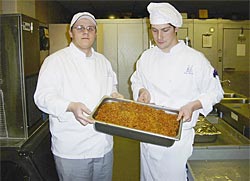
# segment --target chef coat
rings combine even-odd
[[[136,69],[131,78],[132,87],[134,100],[137,100],[139,91],[141,88],[145,88],[150,92],[151,98],[151,103],[175,109],[178,109],[188,103],[198,99],[202,105],[202,109],[195,112],[190,122],[185,122],[183,126],[186,128],[191,128],[195,126],[199,113],[202,113],[205,117],[212,109],[214,104],[218,103],[223,97],[223,90],[221,86],[220,81],[215,69],[211,65],[204,55],[190,47],[186,46],[183,41],[179,41],[179,43],[171,49],[169,53],[165,53],[156,46],[145,51],[137,62]]]
[[[194,138],[194,130],[192,129],[196,123],[200,113],[206,116],[212,109],[214,104],[218,103],[223,97],[223,91],[216,71],[202,53],[197,51],[192,48],[187,46],[183,41],[179,41],[168,53],[164,52],[156,46],[145,51],[141,56],[136,65],[136,70],[131,77],[131,80],[134,100],[138,100],[138,93],[141,88],[146,88],[152,97],[150,103],[174,109],[178,109],[190,102],[198,100],[202,103],[202,108],[198,110],[194,111],[190,122],[184,122],[182,127],[181,140],[175,142],[173,146],[169,147],[159,146],[145,143],[141,143],[141,180],[153,181],[160,180],[183,180],[186,178],[185,167],[187,159],[191,156],[193,147],[192,146]]]
[[[104,95],[109,95],[116,90],[117,79],[116,75],[113,71],[110,63],[103,55],[96,52],[92,48],[92,54],[89,58],[72,43],[67,47],[58,51],[46,58],[40,70],[37,86],[34,96],[35,103],[42,111],[49,114],[49,125],[52,138],[52,145],[51,147],[53,154],[63,158],[78,159],[101,157],[112,149],[113,145],[113,137],[94,130],[93,124],[89,124],[85,126],[75,119],[73,112],[66,112],[68,105],[72,102],[80,102],[86,105],[92,111]]]

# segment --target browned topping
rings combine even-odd
[[[101,105],[95,118],[97,120],[118,125],[145,131],[172,137],[174,137],[177,135],[179,126],[179,121],[177,121],[177,115],[165,113],[163,110],[158,110],[154,108],[144,105],[137,104],[132,102],[131,103],[123,102],[112,102],[110,103],[105,103]]]

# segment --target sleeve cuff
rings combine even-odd
[[[212,111],[213,107],[212,103],[211,102],[210,100],[209,102],[209,98],[204,97],[206,96],[201,96],[198,100],[201,102],[202,106],[201,110],[200,108],[200,113],[204,115],[205,116],[206,116]]]
[[[57,113],[58,111],[57,115],[59,116],[57,116],[60,122],[64,122],[74,119],[74,114],[71,112],[67,112],[68,105],[70,104],[70,101],[63,101],[58,108]]]

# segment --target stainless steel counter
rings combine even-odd
[[[242,104],[244,103],[221,103],[216,106],[220,115],[220,117],[245,136],[250,139],[250,104],[248,103]]]
[[[217,117],[209,117],[208,115],[207,119],[209,120],[211,119],[216,128],[221,132],[221,135],[218,135],[216,140],[215,142],[207,143],[194,143],[194,147],[193,154],[190,158],[190,160],[213,160],[220,159],[218,160],[233,159],[249,159],[250,141],[249,139],[244,136],[239,132],[228,124],[228,123],[221,119]],[[217,119],[217,122],[214,121]]]
[[[249,160],[192,160],[194,161],[189,161],[188,165],[190,174],[189,175],[193,176],[188,178],[190,181],[194,180],[195,181],[248,181],[250,177],[249,172]]]
[[[219,146],[220,147],[234,147],[245,146],[250,144],[250,140],[248,139],[239,132],[236,130],[224,120],[218,117],[214,116],[207,116],[206,119],[214,125],[221,133],[222,134],[218,135],[216,140],[214,141],[216,142],[206,143],[196,143],[194,144],[195,148],[204,147],[208,148],[211,147]]]
[[[238,131],[232,127],[226,122],[220,118],[212,116],[208,116],[207,119],[211,121],[222,134],[217,137],[216,141],[209,143],[195,143],[194,146],[193,154],[188,161],[188,176],[190,181],[213,181],[218,180],[242,181],[249,180],[250,156],[250,140],[244,136]]]

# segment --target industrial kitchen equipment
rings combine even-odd
[[[55,181],[56,175],[53,166],[53,158],[50,149],[50,136],[48,126],[48,122],[45,118],[44,113],[37,108],[33,100],[33,95],[35,91],[40,65],[40,54],[39,31],[39,21],[30,17],[20,14],[0,14],[0,35],[1,49],[0,53],[1,57],[0,66],[0,136],[1,180],[47,180],[52,177]]]

